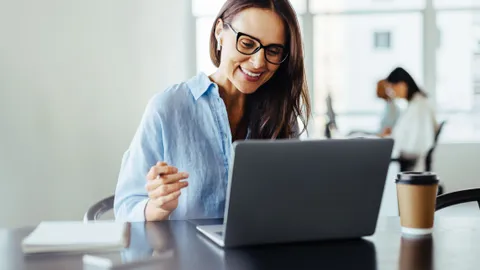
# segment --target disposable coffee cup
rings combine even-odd
[[[439,180],[436,174],[431,172],[402,172],[397,175],[396,183],[400,217],[402,230],[402,233],[406,235],[417,236],[422,236],[431,234],[433,230],[436,199]]]

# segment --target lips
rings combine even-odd
[[[244,77],[247,81],[254,82],[259,80],[261,76],[264,72],[255,72],[245,69],[240,66],[239,69],[244,76]]]

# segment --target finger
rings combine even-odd
[[[178,191],[188,186],[188,182],[184,181],[180,182],[177,182],[172,184],[162,185],[157,188],[158,189],[153,190],[148,194],[151,199],[156,199],[162,196],[165,196],[177,191]]]
[[[177,199],[181,195],[181,191],[176,191],[176,192],[169,194],[170,195],[160,197],[154,200],[155,204],[160,207],[166,204],[167,203]]]
[[[161,161],[157,162],[156,166],[166,166],[169,164],[165,162],[159,162]]]
[[[188,174],[184,173],[177,173],[177,174],[158,176],[156,179],[147,181],[146,185],[145,186],[146,190],[150,192],[156,189],[162,185],[164,185],[180,181],[181,180],[186,179],[188,178]]]
[[[159,178],[162,182],[164,184],[174,183],[175,182],[186,179],[189,177],[189,174],[185,172],[181,172],[183,173],[178,173],[166,175],[164,175]]]
[[[171,166],[152,166],[150,170],[147,175],[147,179],[152,180],[154,180],[159,175],[164,174],[168,174],[177,173],[178,171],[179,170],[175,167]]]

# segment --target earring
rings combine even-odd
[[[217,51],[220,51],[221,49],[221,45],[218,41],[217,46]]]

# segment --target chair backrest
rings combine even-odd
[[[439,137],[440,134],[446,122],[447,121],[442,121],[439,125],[439,126],[436,132],[434,142],[435,144],[433,145],[436,145],[438,141]]]
[[[436,202],[436,206],[435,210],[437,211],[450,206],[469,202],[477,202],[480,208],[480,188],[473,188],[475,189],[470,189],[453,192],[444,194],[437,197]]]
[[[91,206],[89,208],[85,214],[84,217],[84,222],[94,221],[99,219],[104,213],[112,209],[113,209],[114,201],[114,195],[105,198]]]
[[[432,169],[432,160],[434,151],[437,145],[440,134],[443,129],[446,122],[447,121],[442,121],[439,125],[434,138],[434,143],[433,147],[429,150],[425,159],[425,171],[431,171]]]
[[[325,101],[326,101],[326,106],[327,110],[326,115],[326,121],[324,134],[326,138],[331,139],[333,130],[336,129],[336,114],[333,108],[333,103],[331,93],[329,92]]]

